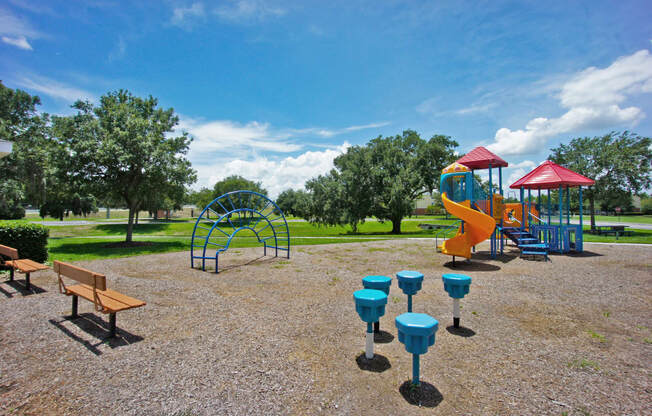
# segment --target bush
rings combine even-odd
[[[8,246],[17,249],[20,258],[27,258],[43,264],[48,259],[47,242],[49,234],[49,229],[41,225],[25,223],[0,222],[0,244]]]
[[[641,201],[641,209],[642,213],[647,214],[652,214],[652,198],[646,198]]]

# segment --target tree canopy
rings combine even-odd
[[[62,182],[87,189],[96,195],[103,195],[110,200],[122,201],[129,210],[126,241],[132,242],[133,224],[135,213],[153,200],[167,197],[173,200],[185,198],[185,186],[196,181],[196,175],[189,161],[185,158],[191,139],[185,132],[173,137],[174,128],[179,122],[172,108],[159,109],[157,100],[150,96],[144,99],[134,96],[126,90],[120,90],[101,96],[99,105],[95,106],[88,102],[78,101],[72,106],[78,111],[74,116],[54,118],[55,140],[61,145],[62,153],[56,160],[57,170],[64,178]]]
[[[595,180],[595,184],[587,190],[586,195],[590,202],[591,226],[595,226],[595,201],[610,201],[616,196],[622,197],[623,193],[636,193],[648,188],[652,185],[651,173],[652,169],[652,140],[627,131],[621,133],[614,132],[601,136],[591,138],[587,137],[572,139],[569,144],[560,144],[557,148],[550,149],[552,153],[548,159],[590,178]]]
[[[373,215],[379,219],[392,221],[392,233],[401,233],[401,222],[404,217],[410,215],[417,197],[438,187],[441,170],[455,159],[454,149],[458,144],[448,136],[434,135],[426,142],[414,130],[406,130],[400,135],[385,137],[380,136],[363,146],[353,146],[334,160],[335,168],[329,174],[318,177],[307,182],[306,186],[312,197],[309,215],[309,221],[326,225],[349,224],[356,231],[358,223],[362,223],[366,217]]]
[[[218,197],[226,193],[239,190],[247,190],[256,192],[267,196],[267,190],[263,188],[261,182],[255,182],[238,175],[231,175],[220,181],[215,184],[213,190],[213,199]]]

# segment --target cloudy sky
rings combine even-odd
[[[189,156],[200,177],[195,187],[208,186],[229,175],[238,174],[263,183],[273,197],[286,188],[301,188],[307,179],[330,170],[333,158],[352,145],[363,144],[379,135],[394,135],[410,127],[427,139],[434,134],[447,134],[459,142],[461,154],[481,144],[511,163],[504,177],[511,183],[547,158],[550,148],[579,136],[592,136],[625,129],[650,137],[652,133],[652,4],[648,1],[473,1],[282,1],[250,0],[118,2],[106,0],[73,0],[65,2],[6,0],[0,4],[0,78],[7,87],[23,89],[42,98],[41,111],[69,115],[71,103],[80,98],[95,100],[105,92],[125,87],[137,95],[157,97],[162,107],[173,107],[182,119],[179,126],[194,137]]]

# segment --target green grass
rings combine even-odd
[[[592,369],[596,371],[600,370],[600,366],[597,362],[585,359],[578,359],[568,363],[568,367],[570,368],[583,369]]]
[[[616,222],[631,223],[652,224],[652,215],[638,215],[616,216],[608,216],[596,215],[595,218],[597,222]],[[590,214],[584,212],[583,217],[583,221],[586,223],[590,223]],[[571,219],[579,220],[579,216],[572,216]]]
[[[588,234],[586,231],[590,229],[590,227],[584,227],[584,242],[599,242],[622,243],[652,244],[652,230],[641,230],[637,229],[627,230],[632,234],[627,236],[619,236],[617,240],[615,236],[598,235]]]
[[[595,332],[596,331],[591,330],[587,330],[587,333],[592,337],[590,338],[595,339],[602,343],[606,342],[606,338],[605,336]]]

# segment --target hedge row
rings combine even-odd
[[[43,226],[35,224],[8,222],[0,221],[0,244],[8,246],[17,249],[20,258],[27,258],[43,264],[48,259],[47,242],[49,235],[49,229]]]

